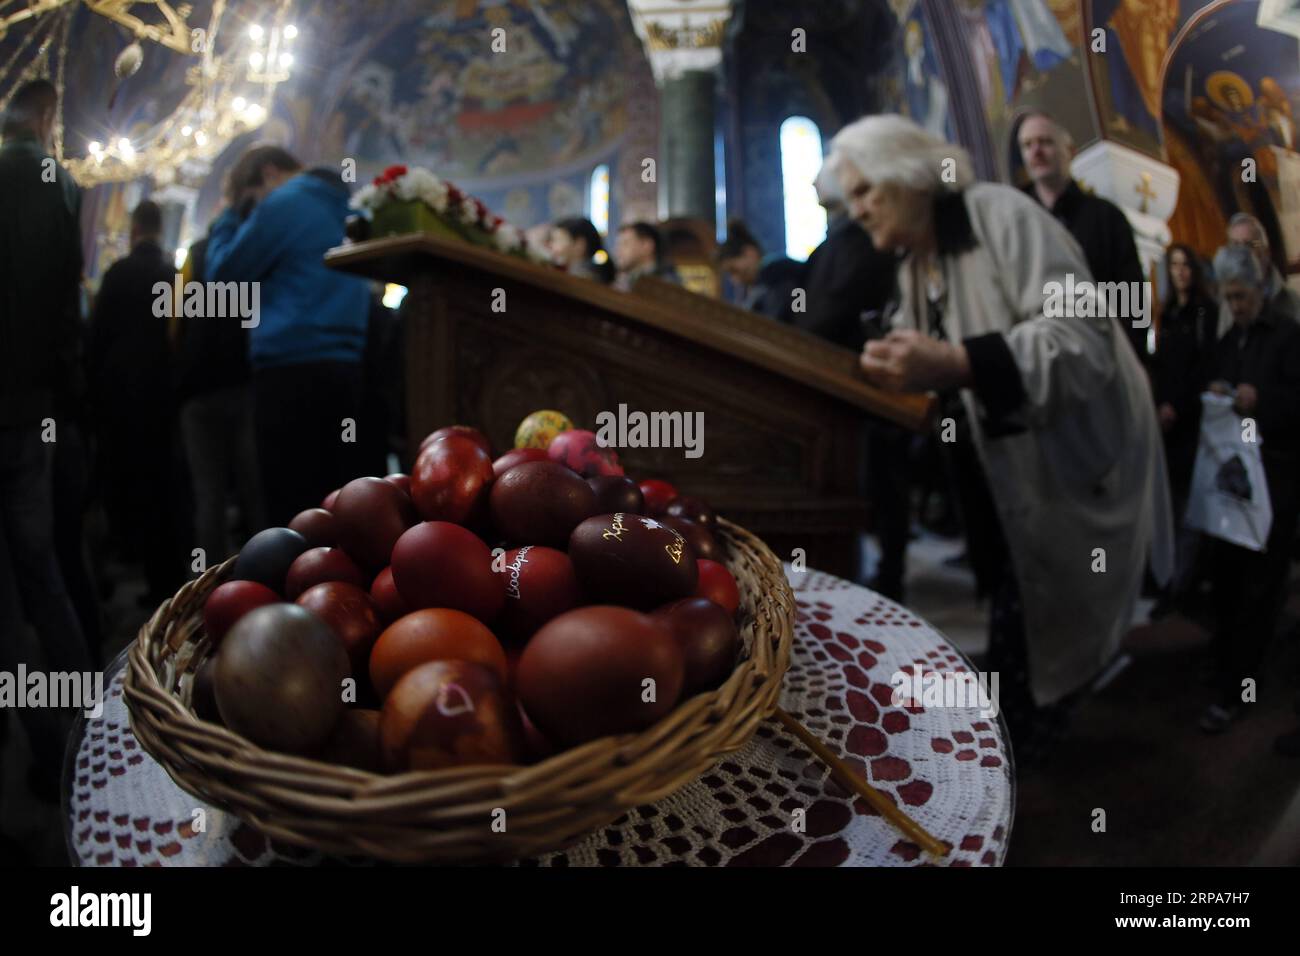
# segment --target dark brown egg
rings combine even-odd
[[[739,634],[730,614],[714,602],[705,598],[695,597],[680,600],[656,610],[652,616],[667,626],[682,648],[685,664],[685,697],[719,686],[733,672],[741,644]]]
[[[329,581],[342,581],[367,589],[371,580],[341,548],[319,547],[307,550],[297,558],[290,567],[286,576],[284,596],[295,601],[301,594],[315,585]]]
[[[345,710],[318,757],[322,761],[374,773],[384,772],[379,733],[381,714],[378,709],[355,708]]]
[[[588,600],[648,610],[694,593],[697,582],[696,556],[684,537],[656,519],[628,513],[618,513],[592,517],[578,526],[570,538],[568,552]]]
[[[684,661],[681,648],[669,630],[655,619],[623,607],[600,606],[575,609],[552,620],[529,641],[519,662],[515,679],[517,693],[528,715],[548,739],[571,746],[603,736],[635,731],[651,726],[673,709],[680,697],[684,676]]]
[[[209,656],[199,666],[195,672],[191,698],[191,705],[195,715],[202,720],[214,723],[221,723],[220,715],[217,707],[213,682],[213,674],[216,660],[215,656]]]
[[[507,471],[522,464],[539,461],[550,461],[546,450],[537,448],[519,448],[508,451],[493,462],[494,475],[498,478]]]
[[[523,732],[515,703],[509,699],[497,674],[482,665],[457,660],[426,663],[405,674],[386,698],[380,720],[380,739],[385,768],[393,772],[435,769],[467,765],[519,763],[523,755]]]
[[[621,512],[639,514],[644,512],[644,497],[637,483],[626,476],[612,475],[599,475],[587,479],[596,496],[597,513],[614,513]]]
[[[371,584],[370,595],[374,601],[384,622],[391,623],[410,612],[410,608],[405,604],[397,590],[393,577],[391,565],[379,573]]]
[[[310,547],[335,547],[338,543],[337,519],[331,512],[321,508],[313,508],[301,512],[289,523],[288,527],[302,535]]]
[[[321,618],[294,604],[276,604],[258,608],[244,616],[226,636],[214,670],[215,695],[223,723],[232,731],[267,749],[306,756],[319,750],[331,734],[344,708],[342,683],[352,675],[343,645]]]
[[[683,518],[664,515],[657,519],[683,536],[694,549],[697,559],[723,560],[721,547],[715,535],[709,529]]]
[[[492,521],[496,530],[511,543],[522,545],[541,545],[563,550],[567,546],[570,535],[578,524],[596,512],[595,494],[584,479],[565,466],[554,462],[532,462],[508,469],[493,485],[489,500]]]
[[[707,504],[698,498],[687,496],[679,496],[668,503],[664,513],[668,516],[684,518],[710,530],[716,527],[716,514]]]
[[[399,537],[416,522],[417,517],[409,496],[394,484],[380,478],[366,477],[351,481],[341,489],[333,510],[338,519],[339,545],[360,565],[373,574],[389,564],[393,547]]]

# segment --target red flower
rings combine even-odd
[[[374,184],[377,186],[385,185],[407,174],[408,168],[404,165],[394,165],[387,168],[375,179]]]

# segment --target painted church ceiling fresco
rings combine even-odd
[[[477,181],[514,177],[542,170],[562,170],[610,148],[625,133],[628,65],[644,59],[622,0],[443,0],[439,2],[376,0],[343,5],[334,0],[311,0],[305,20],[327,24],[333,67],[321,75],[316,86],[289,91],[291,111],[294,97],[310,102],[306,134],[327,152],[353,156],[364,170],[400,161],[426,164],[451,177]],[[491,53],[490,39],[497,28],[504,30],[507,53]]]

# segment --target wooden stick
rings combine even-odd
[[[908,816],[880,792],[871,786],[846,763],[783,708],[776,707],[773,715],[824,763],[840,783],[864,799],[901,832],[935,857],[942,859],[948,852],[944,845]]]

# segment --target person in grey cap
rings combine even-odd
[[[1259,680],[1262,661],[1280,614],[1290,562],[1290,544],[1295,534],[1300,496],[1300,326],[1268,298],[1268,280],[1252,250],[1237,244],[1220,248],[1213,263],[1223,299],[1232,314],[1233,325],[1217,345],[1211,363],[1209,391],[1235,396],[1234,409],[1241,417],[1254,419],[1273,517],[1264,552],[1254,552],[1215,538],[1211,540],[1210,572],[1214,587],[1215,625],[1211,646],[1217,674],[1218,700],[1202,715],[1201,728],[1208,733],[1223,732],[1243,710],[1243,680]]]

